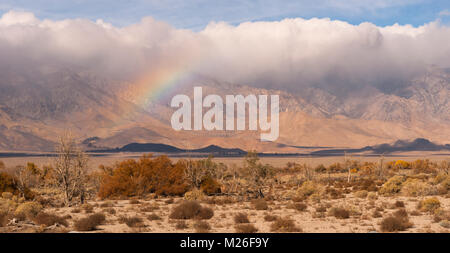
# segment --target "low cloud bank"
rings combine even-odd
[[[331,87],[353,87],[359,85],[400,85],[406,80],[426,70],[427,66],[434,64],[443,67],[450,67],[450,27],[442,25],[437,21],[418,27],[396,25],[385,27],[378,27],[370,23],[352,25],[345,22],[326,19],[286,19],[276,22],[248,22],[235,26],[224,23],[212,23],[200,32],[178,29],[150,17],[142,19],[139,23],[124,27],[116,27],[101,20],[94,22],[85,19],[51,20],[39,20],[31,13],[10,11],[0,18],[0,75],[7,76],[12,73],[28,76],[48,72],[62,67],[82,71],[90,71],[104,77],[132,80],[143,73],[165,68],[200,73],[220,80],[265,87],[273,87],[294,90],[311,85],[325,85]]]

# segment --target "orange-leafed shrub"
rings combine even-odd
[[[216,180],[209,176],[206,176],[202,181],[200,188],[205,194],[210,195],[214,194],[221,193],[221,186]]]
[[[98,196],[102,198],[115,197],[123,197],[140,196],[149,193],[155,193],[159,195],[182,195],[189,189],[184,178],[185,165],[180,162],[173,164],[171,160],[166,156],[161,156],[154,158],[150,155],[145,155],[137,161],[130,159],[117,164],[114,167],[109,173],[105,173],[100,184]]]

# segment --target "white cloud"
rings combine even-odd
[[[391,80],[401,80],[421,71],[429,64],[436,64],[445,67],[450,67],[450,28],[435,22],[418,27],[395,25],[387,27],[378,27],[370,23],[355,25],[327,19],[287,19],[277,22],[249,22],[234,26],[223,23],[211,23],[202,31],[196,33],[188,30],[176,29],[165,23],[146,17],[136,24],[121,28],[116,27],[100,20],[94,22],[82,19],[72,19],[57,21],[36,19],[31,13],[8,12],[0,20],[0,71],[6,72],[12,68],[27,73],[44,66],[65,67],[90,70],[102,75],[124,78],[136,77],[145,71],[164,68],[186,68],[222,80],[271,87],[280,86],[292,88],[310,84],[347,85],[374,84]]]

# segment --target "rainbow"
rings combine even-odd
[[[147,108],[151,103],[156,101],[160,98],[162,98],[169,93],[187,81],[192,77],[192,73],[189,68],[182,67],[177,69],[163,68],[159,69],[150,71],[139,78],[136,82],[131,85],[127,91],[127,96],[131,97],[135,104],[143,108]]]

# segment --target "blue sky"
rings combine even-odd
[[[322,18],[326,17],[346,21],[353,24],[358,24],[362,22],[370,22],[380,26],[391,25],[395,23],[418,26],[439,19],[445,24],[450,24],[450,0],[318,0],[314,1],[296,0],[200,0],[74,0],[70,1],[64,0],[0,0],[0,15],[10,10],[33,12],[39,18],[61,19],[70,18],[87,18],[92,20],[101,19],[118,26],[123,26],[138,22],[142,17],[151,16],[158,20],[165,21],[178,28],[185,28],[195,30],[200,30],[212,21],[223,21],[233,24],[237,24],[247,21],[272,21],[295,17],[309,18],[316,17]]]

